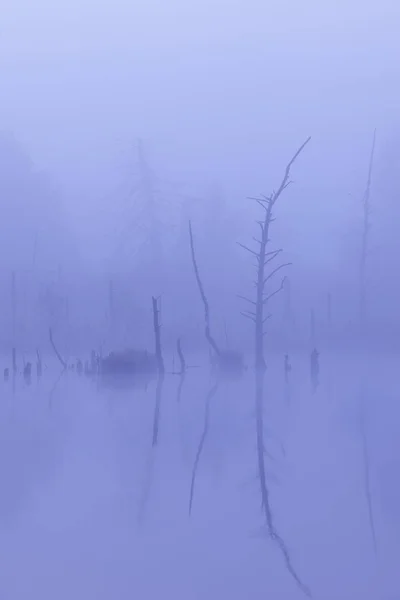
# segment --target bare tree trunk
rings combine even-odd
[[[367,181],[362,203],[363,205],[363,225],[360,262],[359,279],[359,315],[361,330],[365,330],[367,311],[367,287],[366,282],[367,262],[369,241],[370,225],[370,215],[371,211],[370,200],[370,194],[376,139],[376,130],[374,130],[372,145],[369,162]]]
[[[17,370],[16,353],[16,307],[17,301],[16,280],[16,276],[15,271],[12,272],[11,289],[12,315],[12,364],[13,374],[15,375]]]
[[[159,314],[158,303],[157,298],[153,297],[152,296],[153,319],[153,324],[155,339],[155,352],[157,363],[158,371],[159,375],[165,375],[165,369],[164,362],[162,354],[161,341],[161,337],[160,333],[161,327],[159,318]]]
[[[160,411],[162,399],[163,386],[164,382],[164,376],[165,378],[164,372],[159,372],[157,380],[155,400],[155,405],[153,423],[152,448],[156,446],[158,442],[159,433]]]
[[[295,570],[288,550],[283,540],[278,534],[274,522],[272,513],[266,472],[265,455],[266,450],[264,438],[264,414],[263,410],[264,394],[264,382],[266,367],[264,352],[264,324],[270,315],[265,315],[264,310],[269,300],[283,288],[285,277],[281,281],[280,286],[270,293],[266,293],[266,285],[274,276],[279,271],[291,263],[283,263],[266,273],[267,266],[280,254],[282,250],[267,251],[267,247],[270,240],[269,232],[273,217],[272,211],[277,201],[282,193],[290,183],[289,179],[291,167],[311,138],[308,138],[302,145],[287,165],[282,181],[277,191],[272,193],[268,198],[264,196],[256,200],[264,210],[264,219],[258,222],[261,234],[260,239],[255,240],[259,245],[258,251],[254,251],[240,243],[243,248],[256,257],[256,301],[246,298],[244,299],[255,307],[253,311],[246,311],[242,314],[253,321],[255,325],[255,378],[256,390],[255,394],[256,406],[256,437],[258,472],[262,505],[265,520],[269,536],[276,542],[283,556],[288,571],[304,594],[311,595],[309,590],[300,579]]]
[[[155,339],[155,352],[158,370],[158,375],[156,391],[156,398],[153,425],[153,430],[152,447],[156,446],[158,442],[159,428],[159,422],[160,410],[165,373],[165,368],[162,354],[161,339],[160,330],[161,332],[160,315],[160,311],[159,311],[157,298],[152,297],[153,320],[153,324]]]
[[[191,223],[189,220],[189,229],[190,243],[192,262],[195,275],[202,302],[204,307],[205,329],[205,336],[209,344],[216,354],[218,356],[220,356],[220,350],[211,334],[210,327],[210,315],[209,304],[205,294],[204,289],[199,273],[195,252],[193,235]]]

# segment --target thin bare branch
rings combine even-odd
[[[251,321],[255,322],[255,318],[248,314],[244,312],[239,313],[246,318],[250,319]]]
[[[238,245],[250,253],[254,255],[258,258],[258,253],[255,251],[251,249],[239,242],[237,242]]]
[[[281,282],[281,283],[280,287],[273,292],[271,293],[263,299],[263,304],[266,304],[271,298],[277,294],[282,290],[284,286],[284,282],[286,278],[284,277]]]
[[[289,162],[286,167],[283,179],[277,191],[272,195],[271,201],[272,207],[276,202],[282,193],[287,186],[289,179],[291,168],[293,164],[296,160],[305,147],[311,140],[311,136],[306,139],[306,140],[300,147]]]
[[[241,299],[254,305],[256,305],[256,302],[250,299],[240,295],[236,296],[240,299]]]
[[[284,263],[275,268],[264,280],[263,282],[263,286],[265,286],[266,283],[280,270],[293,264],[290,262],[287,263]]]
[[[265,257],[267,257],[267,256],[269,257],[265,259],[263,263],[264,265],[265,266],[274,260],[283,250],[281,249],[275,251],[271,251],[267,253],[265,253]]]

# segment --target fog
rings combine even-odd
[[[394,600],[400,596],[398,561],[400,546],[399,418],[400,286],[398,281],[400,129],[399,106],[400,5],[395,1],[233,1],[63,2],[15,0],[1,5],[0,54],[0,359],[0,466],[3,484],[0,505],[0,595],[8,600],[67,598],[94,599],[175,597],[195,600],[279,598]]]

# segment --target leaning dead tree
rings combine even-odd
[[[66,370],[68,366],[66,361],[63,358],[57,348],[54,341],[53,334],[51,326],[49,329],[49,340],[53,350],[57,358],[62,366],[64,370]]]
[[[205,332],[205,336],[210,348],[210,354],[211,364],[221,372],[227,375],[239,375],[243,372],[244,366],[243,361],[243,357],[241,353],[231,349],[221,350],[211,333],[210,320],[210,309],[208,300],[205,293],[203,284],[200,276],[195,252],[193,232],[190,220],[189,223],[189,231],[191,255],[193,268],[197,284],[204,310]]]
[[[12,272],[11,291],[12,315],[12,368],[14,377],[17,371],[16,346],[16,307],[17,301],[16,282],[16,278],[15,271]]]
[[[376,139],[376,130],[374,130],[369,162],[366,188],[362,199],[363,213],[363,223],[361,247],[360,265],[359,272],[359,315],[361,328],[364,328],[366,319],[367,301],[367,287],[366,282],[367,262],[370,232],[370,216],[371,212],[370,197],[373,164],[375,151]]]
[[[202,281],[200,277],[195,251],[193,233],[191,223],[189,220],[189,227],[190,245],[192,262],[197,284],[203,305],[204,309],[205,331],[205,336],[210,346],[217,356],[220,356],[221,352],[211,333],[210,326],[210,312],[209,303],[205,293]]]
[[[253,250],[241,244],[243,248],[255,257],[256,277],[255,285],[256,289],[256,299],[243,298],[254,308],[241,313],[255,323],[254,333],[255,351],[255,368],[256,432],[257,460],[262,507],[269,537],[277,544],[283,556],[287,569],[299,587],[307,596],[311,596],[310,591],[300,578],[295,569],[287,546],[277,531],[272,512],[269,488],[267,480],[266,455],[266,446],[264,436],[264,410],[263,406],[264,392],[264,379],[266,368],[264,349],[265,323],[270,316],[266,311],[269,300],[283,289],[285,278],[271,291],[267,291],[267,286],[279,272],[291,263],[280,263],[276,265],[275,261],[280,255],[283,249],[269,250],[270,234],[270,227],[274,220],[273,211],[281,195],[291,182],[290,177],[291,167],[310,140],[310,136],[298,150],[287,165],[279,188],[269,196],[263,196],[255,199],[264,211],[263,219],[257,221],[260,231],[260,238],[253,238],[258,245],[258,250]]]

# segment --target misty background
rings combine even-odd
[[[35,268],[66,271],[65,284],[69,289],[81,276],[87,288],[84,295],[91,311],[100,302],[96,287],[120,271],[127,286],[141,287],[136,271],[146,234],[138,232],[141,210],[133,189],[137,180],[137,139],[143,139],[147,160],[157,178],[157,214],[163,246],[168,249],[168,267],[182,291],[181,302],[189,306],[190,273],[179,262],[186,251],[184,236],[179,247],[179,233],[190,215],[208,243],[200,247],[210,275],[209,286],[217,299],[220,264],[214,258],[226,250],[225,278],[229,279],[230,326],[245,336],[232,295],[243,293],[249,280],[246,260],[235,251],[235,242],[245,243],[253,234],[254,207],[245,198],[272,191],[290,154],[310,134],[313,142],[295,172],[295,184],[279,208],[274,244],[284,248],[294,265],[290,272],[298,296],[296,305],[303,316],[311,305],[323,313],[326,294],[335,290],[334,311],[341,324],[355,319],[354,293],[361,232],[361,206],[373,129],[378,129],[377,156],[373,175],[369,310],[376,327],[397,328],[398,287],[392,265],[397,250],[395,216],[397,210],[398,120],[396,99],[398,94],[397,31],[400,10],[396,2],[289,3],[285,2],[177,2],[56,4],[43,2],[32,4],[17,1],[3,6],[0,50],[2,93],[0,120],[3,131],[1,143],[3,220],[3,280],[12,269],[28,271],[36,252]],[[203,228],[205,221],[217,231],[211,241]]]
[[[256,472],[253,375],[254,326],[243,317],[243,296],[254,298],[254,258],[238,244],[255,248],[260,208],[252,198],[271,194],[280,184],[288,161],[308,136],[312,139],[293,166],[291,179],[274,212],[270,244],[289,264],[283,289],[269,302],[265,341],[267,359],[266,434],[273,514],[299,573],[319,598],[396,600],[399,589],[398,564],[400,521],[397,364],[400,347],[400,285],[398,279],[400,203],[399,31],[400,5],[397,1],[233,0],[115,2],[4,0],[0,14],[0,353],[6,370],[16,347],[19,369],[43,356],[43,376],[28,382],[19,372],[0,385],[0,468],[4,478],[0,503],[2,592],[8,600],[42,597],[98,599],[171,596],[191,599],[304,598],[288,573],[281,556],[262,532]],[[167,374],[164,389],[136,381],[134,390],[104,388],[92,373],[79,379],[70,371],[93,350],[101,354],[130,347],[154,351],[151,296],[158,297]],[[212,329],[222,347],[242,351],[247,368],[241,380],[222,382],[213,397],[203,313],[191,262],[188,227],[191,220],[198,262],[210,304]],[[372,171],[370,229],[366,273],[366,321],[361,325],[359,280],[363,227],[363,202],[375,129],[376,144]],[[321,352],[321,382],[313,395],[308,381],[310,352],[316,346]],[[191,369],[184,384],[170,374],[177,366],[176,340],[180,337]],[[191,472],[200,454],[193,516],[187,516]],[[62,371],[49,342],[49,327],[69,368]],[[378,542],[374,553],[367,511],[371,498]],[[289,385],[282,378],[285,353],[294,365]],[[155,423],[160,429],[158,444],[154,444]]]

